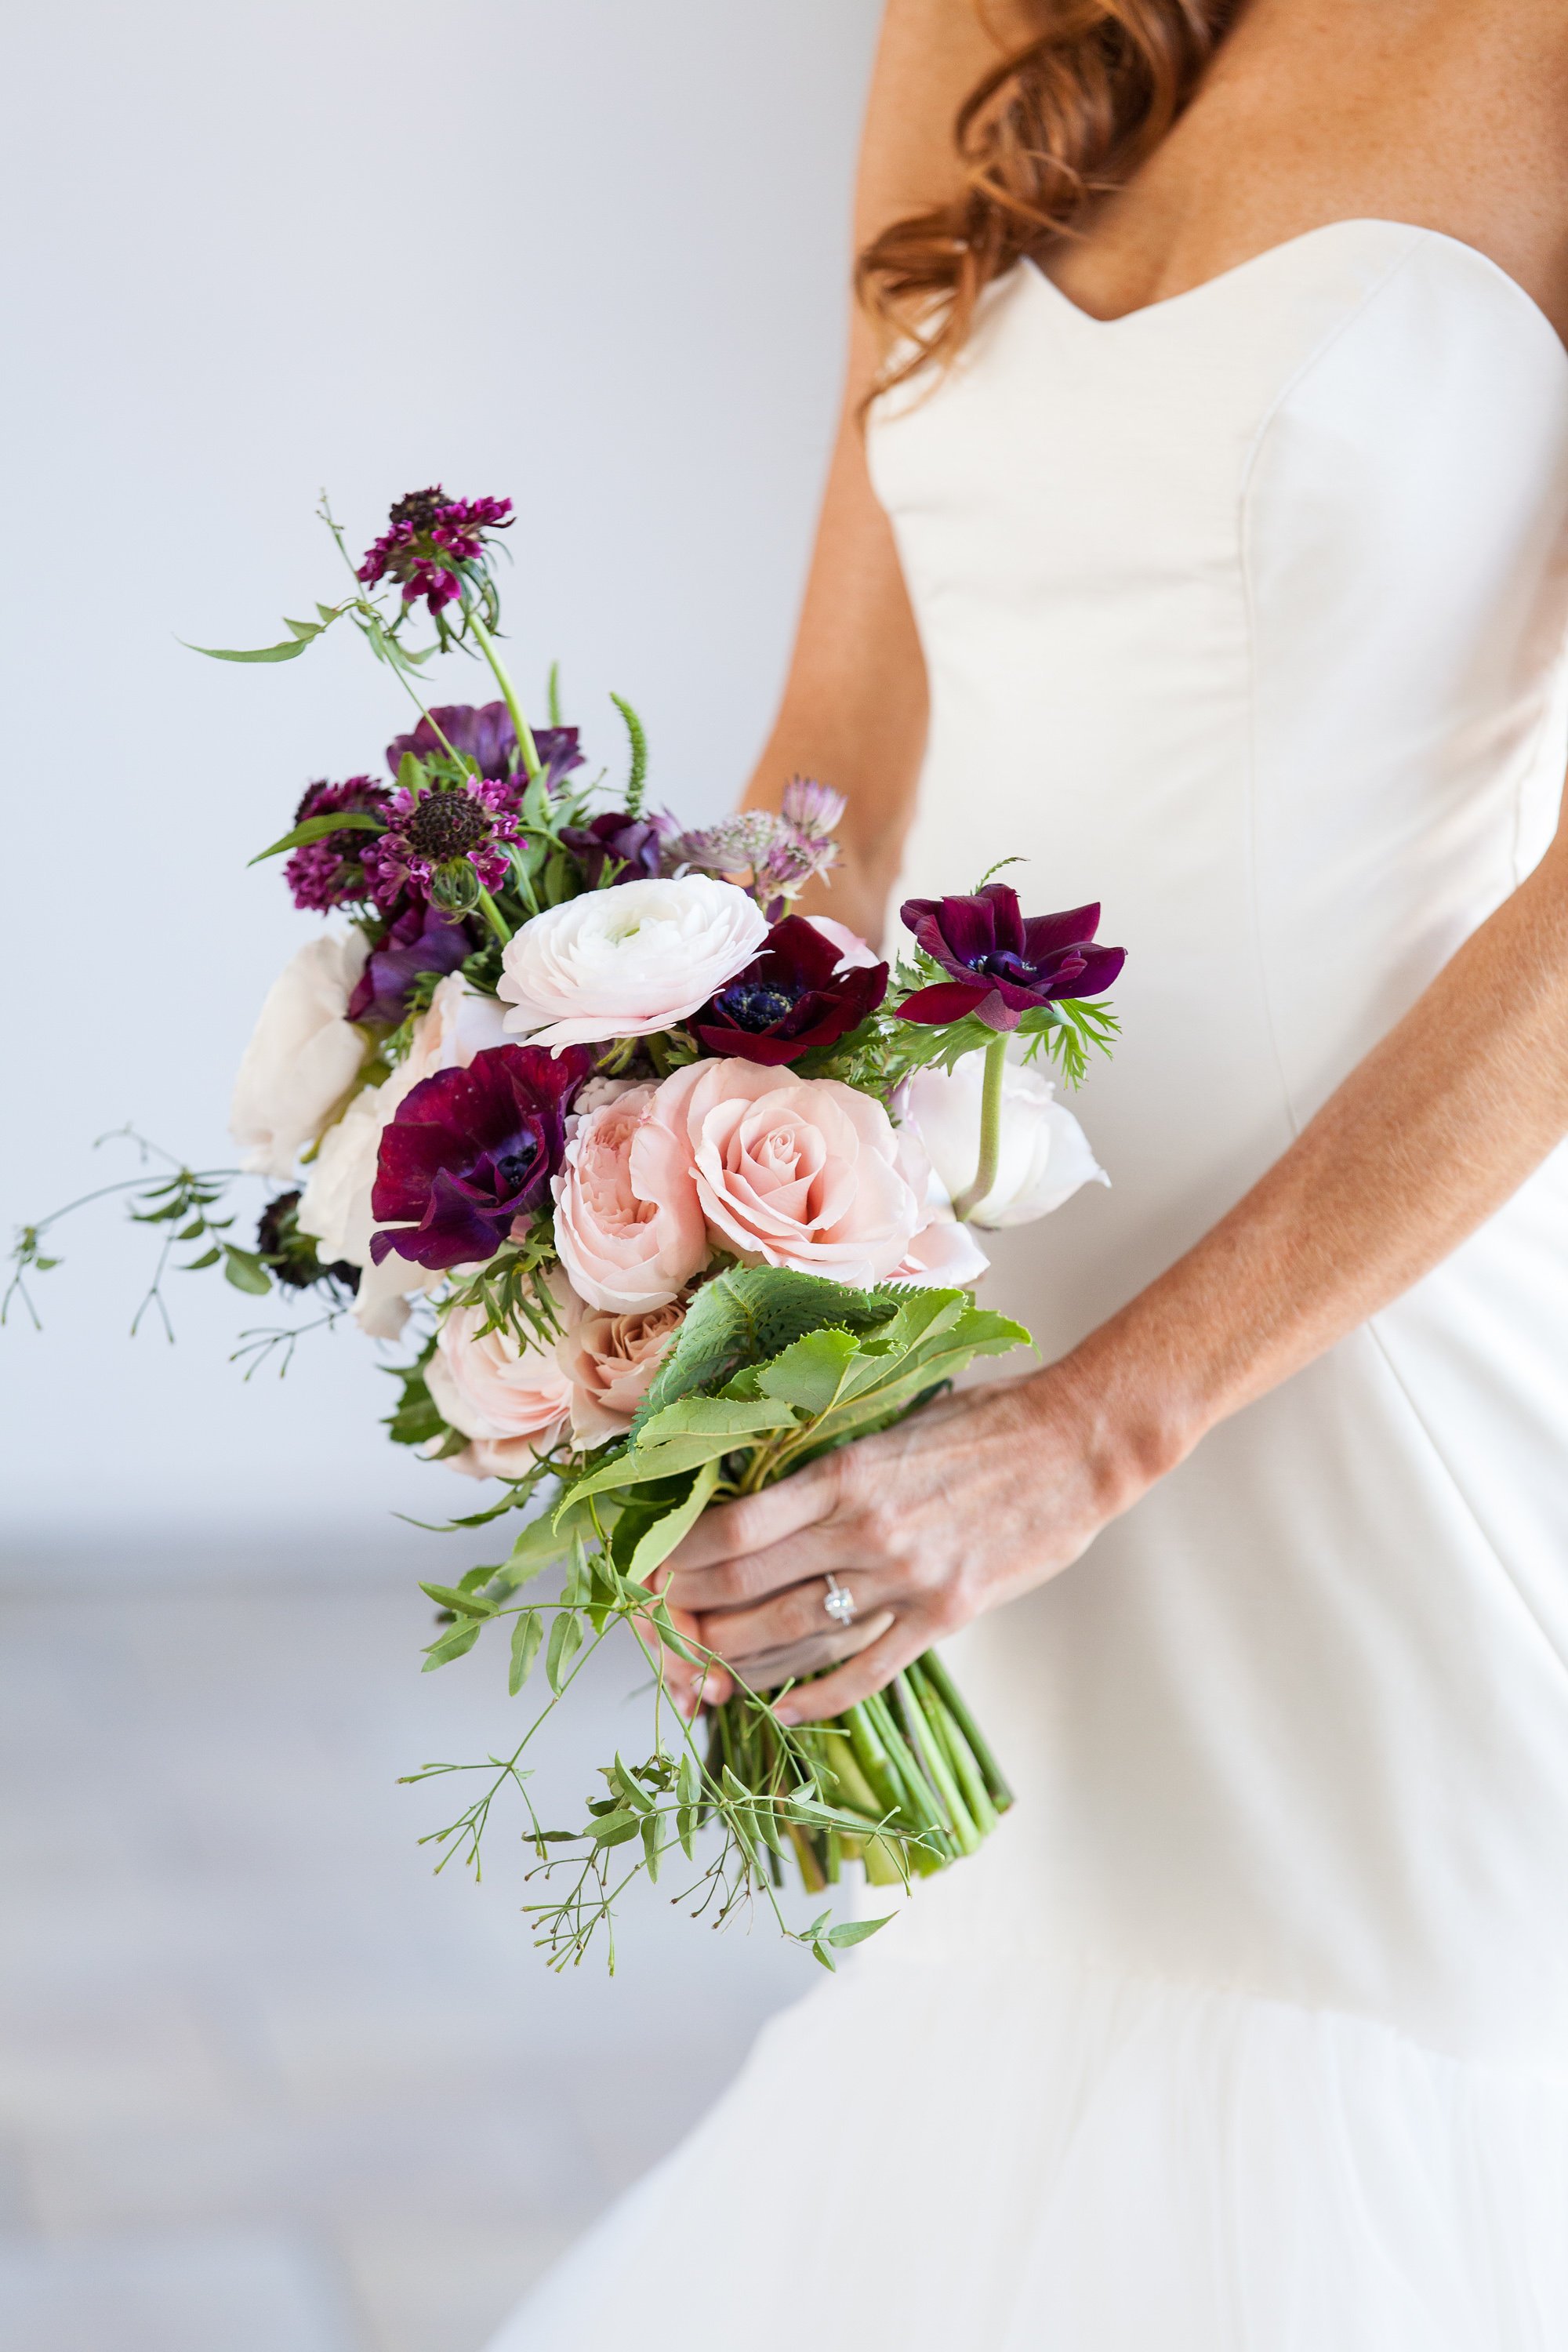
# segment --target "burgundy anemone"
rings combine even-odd
[[[794,1062],[811,1048],[833,1044],[873,1013],[887,993],[888,965],[839,968],[840,950],[806,919],[791,915],[773,924],[762,952],[691,1018],[689,1025],[700,1042],[712,1054],[745,1058],[770,1067]]]
[[[400,912],[378,946],[373,949],[345,1010],[348,1020],[396,1026],[406,1017],[413,983],[425,972],[446,974],[455,971],[478,945],[467,923],[420,898],[413,898]]]
[[[369,894],[362,859],[369,840],[366,828],[349,827],[324,835],[292,852],[283,871],[297,908],[325,913],[342,904],[363,901]],[[312,818],[342,813],[380,814],[393,798],[388,789],[367,775],[357,775],[338,785],[322,781],[309,784],[294,814],[296,825]]]
[[[509,527],[512,520],[512,500],[486,498],[471,500],[449,499],[439,484],[405,496],[390,509],[388,528],[374,543],[356,572],[360,582],[372,586],[386,577],[400,584],[405,605],[424,597],[432,614],[459,598],[461,583],[455,566],[478,563],[485,557],[488,532]]]
[[[973,895],[906,900],[900,913],[921,950],[952,977],[918,991],[897,1008],[900,1018],[934,1026],[973,1016],[995,1032],[1015,1031],[1025,1013],[1054,1001],[1098,996],[1112,984],[1126,960],[1124,949],[1101,945],[1094,938],[1101,911],[1098,904],[1030,919],[1022,918],[1016,893],[1008,886],[992,882]]]
[[[542,1047],[510,1045],[481,1051],[468,1066],[442,1070],[414,1086],[382,1134],[372,1200],[372,1214],[383,1228],[372,1236],[371,1254],[377,1265],[392,1252],[435,1271],[487,1260],[508,1236],[514,1219],[537,1208],[563,1155],[566,1105],[592,1067],[592,1054],[580,1046],[554,1055]]]

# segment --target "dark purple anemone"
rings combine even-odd
[[[1032,919],[1022,918],[1016,893],[1005,885],[992,882],[970,896],[906,901],[900,913],[921,950],[953,977],[918,991],[897,1008],[900,1018],[936,1026],[973,1015],[994,1032],[1014,1031],[1025,1013],[1057,1000],[1098,996],[1111,985],[1125,961],[1125,950],[1100,945],[1094,937],[1101,912],[1098,903]]]
[[[636,817],[622,810],[602,813],[586,826],[563,826],[560,837],[579,864],[590,889],[598,888],[608,866],[613,882],[659,877],[663,844],[675,831],[673,821],[665,816]]]
[[[542,1047],[510,1045],[483,1051],[468,1066],[440,1071],[413,1087],[383,1133],[372,1200],[373,1217],[384,1228],[372,1235],[371,1255],[377,1265],[392,1252],[435,1271],[488,1260],[508,1236],[514,1219],[537,1208],[563,1155],[566,1106],[593,1066],[589,1050],[573,1046],[555,1055]]]
[[[366,828],[349,827],[324,835],[292,852],[283,870],[297,908],[325,913],[342,904],[363,900],[370,893],[361,860],[370,836]],[[388,790],[367,775],[358,775],[336,785],[323,781],[309,784],[295,812],[295,824],[316,817],[344,813],[381,813],[393,797]]]
[[[386,577],[400,584],[405,604],[424,598],[433,614],[460,596],[460,580],[454,565],[477,563],[484,558],[488,532],[510,526],[513,501],[489,498],[468,500],[450,499],[438,485],[404,496],[390,509],[388,529],[374,543],[358,568],[357,578],[371,586]]]
[[[511,776],[517,734],[505,702],[499,699],[482,706],[434,706],[411,731],[397,737],[386,747],[387,768],[396,778],[403,758],[410,752],[426,762],[446,755],[447,750],[475,761],[482,777],[492,782],[504,782]],[[534,730],[534,743],[550,788],[584,762],[576,728],[550,728]]]
[[[832,1045],[868,1016],[885,998],[888,982],[887,964],[839,969],[840,950],[806,919],[792,915],[773,925],[762,953],[721,989],[689,1024],[699,1040],[711,1054],[742,1057],[772,1067],[794,1062],[813,1047]]]
[[[414,897],[395,918],[379,946],[373,950],[346,1007],[348,1020],[397,1026],[406,1016],[414,982],[425,972],[446,974],[455,971],[478,945],[466,922],[423,899]]]

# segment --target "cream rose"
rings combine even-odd
[[[311,941],[295,954],[269,990],[238,1068],[231,1098],[230,1130],[249,1171],[282,1180],[292,1174],[300,1150],[315,1139],[336,1104],[353,1085],[365,1054],[365,1038],[343,1015],[369,948],[363,933],[354,929],[346,936],[327,935]]]
[[[508,1330],[479,1331],[484,1317],[477,1307],[464,1307],[447,1313],[425,1373],[430,1394],[444,1420],[472,1441],[463,1455],[453,1457],[453,1465],[476,1475],[521,1476],[532,1466],[537,1451],[549,1445],[564,1430],[572,1401],[572,1386],[554,1347],[521,1342]]]
[[[505,1018],[508,1030],[551,1047],[656,1033],[687,1017],[759,953],[769,927],[761,910],[740,887],[705,876],[691,875],[668,879],[637,879],[580,895],[526,922],[503,950],[499,993],[515,1008]]]
[[[654,1308],[669,1302],[706,1263],[710,1253],[706,1227],[686,1138],[655,1115],[657,1088],[644,1085],[626,1089],[574,1122],[562,1170],[553,1181],[556,1246],[576,1293],[593,1307],[612,1313]]]
[[[383,1130],[414,1085],[438,1069],[469,1063],[479,1052],[506,1042],[497,1002],[472,991],[457,973],[439,982],[428,1010],[415,1025],[409,1053],[380,1087],[362,1090],[322,1139],[299,1207],[300,1228],[318,1240],[325,1260],[343,1259],[362,1269],[353,1313],[361,1327],[374,1338],[396,1338],[406,1320],[408,1297],[435,1287],[441,1277],[392,1253],[380,1267],[371,1263],[370,1240],[374,1225],[370,1202]]]
[[[682,1303],[669,1303],[646,1312],[611,1313],[589,1307],[569,1315],[567,1328],[557,1346],[557,1358],[571,1385],[571,1428],[575,1444],[593,1446],[625,1432],[686,1311]]]
[[[719,1243],[748,1262],[786,1265],[867,1287],[892,1275],[925,1218],[926,1168],[901,1142],[879,1102],[834,1080],[802,1080],[740,1058],[695,1063],[661,1083],[654,1116],[685,1140],[707,1223]]]
[[[998,1228],[1027,1223],[1054,1211],[1087,1181],[1108,1182],[1076,1118],[1054,1100],[1053,1084],[1034,1067],[1008,1064],[1004,1077],[1000,1151],[995,1181],[970,1220],[983,1227]],[[916,1071],[905,1084],[895,1107],[922,1144],[944,1195],[956,1200],[973,1181],[978,1166],[984,1054],[965,1055],[949,1074],[933,1067]]]

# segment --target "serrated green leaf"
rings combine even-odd
[[[755,1382],[763,1396],[797,1408],[815,1418],[826,1412],[838,1399],[850,1369],[860,1353],[858,1339],[847,1330],[829,1328],[807,1333],[755,1371]],[[879,1359],[872,1359],[872,1378]]]
[[[568,1491],[561,1508],[598,1494],[627,1490],[654,1482],[668,1479],[720,1461],[739,1441],[726,1433],[672,1438],[668,1444],[645,1449],[633,1448],[577,1481]]]
[[[673,1347],[662,1360],[632,1427],[633,1439],[654,1415],[677,1399],[718,1383],[743,1366],[765,1362],[809,1331],[835,1324],[854,1331],[870,1330],[892,1318],[897,1302],[883,1295],[860,1291],[786,1267],[731,1268],[699,1291]]]
[[[426,1650],[422,1672],[428,1672],[445,1664],[466,1654],[477,1641],[481,1629],[479,1621],[467,1619]]]
[[[526,1683],[537,1655],[542,1635],[542,1616],[537,1607],[521,1611],[515,1622],[511,1638],[509,1676],[509,1694],[516,1696]]]
[[[365,830],[378,833],[386,830],[384,820],[367,812],[348,810],[305,819],[279,839],[247,862],[251,866],[331,834],[346,830]]]
[[[737,1442],[749,1436],[791,1427],[794,1416],[779,1398],[780,1393],[748,1401],[690,1395],[678,1400],[651,1415],[639,1431],[633,1452],[640,1456],[647,1448],[687,1436],[724,1436]]]
[[[551,1630],[546,1654],[546,1676],[552,1690],[559,1695],[570,1662],[582,1643],[583,1635],[581,1622],[574,1610],[561,1610],[556,1613]]]
[[[461,1615],[482,1620],[496,1614],[496,1604],[472,1591],[437,1583],[421,1581],[420,1588],[438,1607],[452,1610]]]

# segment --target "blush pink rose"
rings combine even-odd
[[[705,1264],[710,1255],[705,1222],[684,1136],[655,1116],[657,1088],[644,1084],[622,1092],[577,1121],[568,1141],[563,1168],[553,1181],[556,1247],[574,1289],[589,1305],[610,1313],[633,1313],[668,1305]]]
[[[574,1443],[591,1447],[625,1433],[671,1339],[684,1319],[685,1305],[674,1302],[646,1311],[616,1314],[589,1307],[572,1316],[557,1347],[557,1358],[571,1384],[571,1425]]]
[[[905,1148],[880,1103],[837,1081],[800,1079],[744,1059],[700,1061],[675,1074],[659,1087],[654,1118],[684,1139],[709,1229],[720,1244],[748,1262],[786,1265],[865,1288],[886,1278],[898,1267],[923,1221],[927,1172],[920,1153]]]
[[[499,1329],[481,1334],[482,1312],[476,1307],[457,1307],[447,1316],[425,1373],[430,1394],[444,1420],[473,1441],[463,1454],[452,1457],[452,1466],[478,1476],[521,1477],[532,1467],[536,1453],[563,1434],[571,1405],[571,1385],[553,1349],[522,1344],[509,1331]]]

